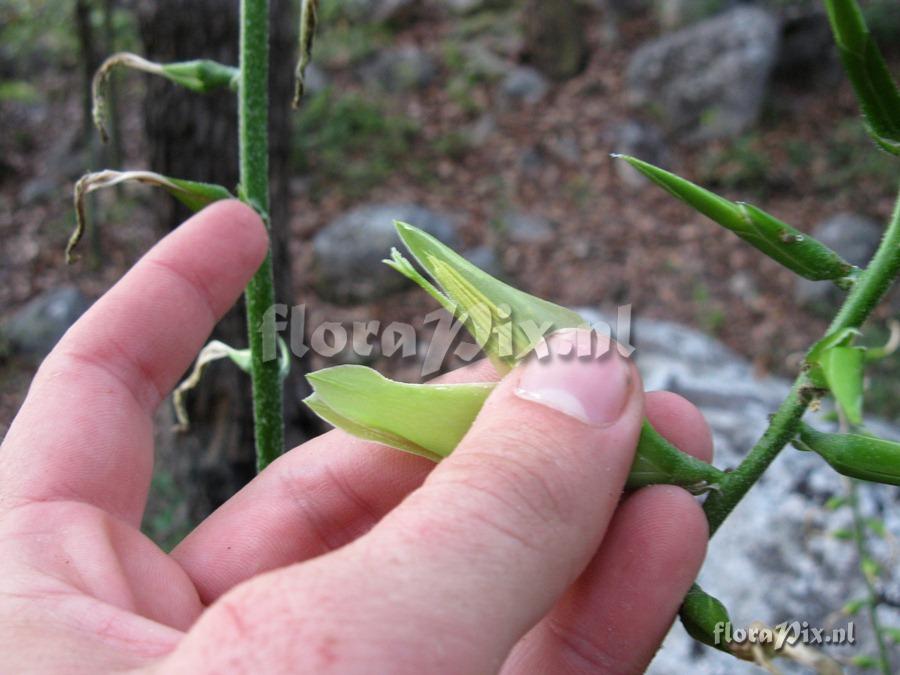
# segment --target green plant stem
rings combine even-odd
[[[240,71],[239,106],[240,193],[243,199],[260,213],[269,228],[268,159],[268,70],[269,63],[268,0],[242,0],[240,12]],[[275,301],[271,249],[245,291],[249,343],[251,351],[251,371],[257,468],[259,472],[283,452],[283,387],[277,358],[263,361],[263,316]]]
[[[735,507],[795,434],[800,420],[814,395],[805,373],[800,373],[788,396],[778,409],[765,433],[737,468],[722,481],[719,491],[711,494],[703,505],[709,524],[710,537],[714,534]],[[900,195],[898,195],[893,214],[879,247],[866,269],[862,272],[834,319],[828,331],[829,334],[843,329],[860,327],[884,295],[900,270]]]
[[[863,567],[863,563],[868,557],[868,552],[865,540],[865,527],[859,507],[858,494],[858,481],[854,479],[849,479],[849,499],[852,512],[854,533],[853,537],[860,564],[861,573],[866,585],[867,593],[866,607],[874,633],[879,654],[879,668],[883,675],[890,675],[891,671],[890,659],[885,642],[877,612],[878,596],[871,579]]]

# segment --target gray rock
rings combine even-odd
[[[380,51],[372,62],[365,65],[362,69],[362,74],[365,79],[373,81],[386,91],[395,92],[425,88],[434,81],[438,73],[437,63],[431,55],[417,47],[408,45],[396,48]]]
[[[47,355],[66,331],[84,312],[91,304],[87,297],[83,295],[79,289],[73,286],[64,286],[40,294],[14,313],[3,325],[1,331],[11,351],[22,354],[31,359],[40,360]]]
[[[883,226],[863,216],[852,213],[839,213],[813,228],[812,236],[833,249],[850,263],[859,266],[864,266],[875,251],[883,233]],[[795,299],[798,303],[811,309],[825,313],[833,312],[843,293],[828,281],[813,281],[797,278],[795,288]]]
[[[537,70],[528,66],[516,66],[505,76],[500,85],[500,92],[505,102],[514,105],[526,104],[530,106],[541,101],[549,90],[548,80]]]
[[[344,15],[355,21],[363,21],[401,23],[412,18],[422,5],[422,0],[343,0],[341,10]]]
[[[465,63],[466,77],[482,80],[496,80],[508,73],[513,66],[510,62],[501,57],[488,47],[478,42],[474,42],[461,46],[461,54]]]
[[[838,614],[842,606],[865,592],[853,544],[837,540],[828,533],[849,524],[848,509],[831,512],[824,507],[829,497],[844,494],[843,479],[815,455],[786,448],[714,537],[699,580],[702,586],[726,604],[736,627],[744,627],[757,619],[770,625],[798,619],[816,627],[846,626],[847,618]],[[779,378],[757,378],[751,364],[717,341],[694,330],[669,322],[637,319],[632,322],[630,342],[647,390],[666,389],[683,395],[702,409],[714,435],[717,467],[735,467],[766,428],[769,415],[785,398],[791,383]],[[687,672],[703,675],[756,674],[761,670],[712,649],[698,648],[677,621],[647,672],[658,675]],[[860,486],[860,503],[865,515],[882,518],[891,537],[900,536],[900,497],[896,488],[866,483]],[[830,647],[827,653],[844,657],[874,652],[873,635],[862,613],[855,618],[858,643],[851,647]],[[900,439],[900,428],[873,419],[868,425],[881,437]],[[578,309],[586,318],[613,326],[613,335],[623,336],[611,315],[591,310]],[[886,593],[893,598],[900,578],[888,567],[881,578]],[[889,544],[875,538],[869,543],[876,558],[889,559]],[[888,625],[897,625],[900,614],[895,608],[882,607],[881,618]],[[789,673],[807,673],[779,660],[778,667]],[[810,415],[815,426],[828,427],[821,417]],[[900,654],[896,647],[892,648],[895,663]]]
[[[500,221],[500,226],[504,242],[515,244],[542,244],[547,243],[553,239],[555,231],[554,225],[547,219],[537,215],[521,212],[510,212],[503,215]]]
[[[530,177],[534,178],[540,175],[541,171],[545,168],[547,161],[546,155],[542,148],[538,145],[533,145],[521,151],[517,163],[522,172]]]
[[[668,168],[670,161],[669,151],[666,145],[662,131],[654,125],[635,121],[627,121],[614,128],[612,133],[613,139],[613,146],[616,153],[634,156],[662,168]],[[616,174],[623,184],[632,189],[639,189],[647,186],[647,179],[629,164],[623,160],[618,160],[614,162]]]
[[[634,106],[648,108],[658,112],[667,132],[680,140],[695,141],[738,135],[752,126],[758,117],[767,89],[770,74],[778,53],[779,23],[772,14],[754,7],[740,7],[726,13],[656,39],[639,48],[631,57],[626,74],[628,97]]]
[[[724,10],[732,7],[736,4],[735,0],[655,0],[655,11],[660,24],[664,29],[669,31],[684,27],[701,20],[706,19]]]
[[[377,21],[381,21],[391,23],[402,23],[410,20],[420,8],[422,3],[421,0],[378,0],[374,9],[373,18]]]
[[[576,136],[569,134],[565,134],[549,140],[548,145],[548,149],[556,158],[569,165],[576,165],[582,160],[582,154],[580,145]]]
[[[20,199],[23,204],[28,205],[45,202],[60,196],[62,192],[62,182],[57,176],[39,175],[25,183],[20,192]]]
[[[314,63],[310,63],[306,68],[304,82],[304,96],[312,96],[326,90],[330,85],[330,81],[328,76],[325,71]]]
[[[340,304],[364,303],[403,289],[408,282],[399,274],[380,262],[389,256],[391,247],[403,248],[393,226],[394,219],[407,222],[426,231],[452,247],[458,247],[458,237],[454,217],[409,203],[386,203],[361,206],[341,215],[318,232],[313,241],[314,284],[319,294],[326,300]]]
[[[781,44],[773,75],[780,80],[799,85],[820,81],[824,78],[836,77],[839,73],[839,63],[832,33],[826,14],[820,5],[814,5],[783,17]]]
[[[492,113],[485,113],[472,123],[468,125],[464,128],[464,132],[470,143],[474,146],[479,146],[485,143],[496,133],[497,127],[496,119]]]

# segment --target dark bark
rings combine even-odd
[[[82,100],[82,143],[89,144],[94,133],[91,113],[92,107],[91,84],[93,75],[100,63],[100,57],[96,48],[96,44],[91,17],[92,9],[90,0],[77,0],[74,4],[74,15],[76,30],[78,36],[80,65],[82,73],[82,84],[81,88]]]
[[[249,378],[229,363],[212,364],[197,390],[190,394],[191,432],[174,437],[167,433],[160,441],[159,461],[171,474],[182,496],[189,500],[188,519],[197,522],[241,487],[255,474]],[[145,107],[145,121],[150,168],[166,175],[221,184],[234,190],[238,177],[236,97],[229,90],[202,95],[183,90],[161,79],[148,77]],[[147,58],[164,63],[208,57],[235,66],[238,61],[238,3],[219,0],[163,0],[138,4],[140,32]],[[271,209],[277,301],[292,304],[290,261],[287,254],[288,210],[288,170],[290,139],[291,70],[295,52],[293,4],[288,0],[272,0],[270,140]],[[287,443],[301,442],[315,428],[299,403],[303,391],[302,364],[294,358],[291,378],[286,383]],[[246,346],[246,323],[242,302],[220,324],[213,336],[235,346]],[[160,220],[168,230],[175,227],[190,215],[173,200],[160,200]]]
[[[575,0],[527,0],[524,9],[524,30],[525,34],[524,55],[535,67],[553,79],[565,80],[579,73],[584,67],[588,54],[584,22]]]

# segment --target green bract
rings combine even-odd
[[[577,313],[519,290],[492,277],[430,235],[410,225],[397,222],[396,227],[403,242],[414,257],[436,281],[439,288],[431,284],[396,249],[392,250],[392,258],[386,263],[418,284],[460,320],[499,371],[506,372],[533,349],[547,334],[566,328],[588,327],[588,323]]]
[[[844,280],[855,269],[835,252],[817,240],[750,204],[732,202],[676,175],[633,157],[622,155],[613,155],[626,161],[651,180],[674,196],[728,229],[785,267],[810,280]]]
[[[457,384],[410,384],[393,381],[364,366],[344,365],[324,369],[306,376],[315,391],[304,402],[323,419],[355,436],[438,461],[448,456],[468,431],[485,401],[496,385],[492,383]],[[653,484],[677,484],[696,493],[702,493],[718,483],[724,475],[720,470],[680,451],[668,442],[645,421],[626,487],[633,489]]]
[[[389,380],[376,371],[362,366],[346,365],[323,369],[306,376],[315,391],[304,402],[326,421],[359,437],[378,442],[437,461],[449,455],[468,430],[495,384],[490,383],[478,384],[408,384]]]

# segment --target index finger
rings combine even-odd
[[[46,500],[71,500],[91,503],[138,526],[141,519],[152,470],[153,454],[152,413],[190,364],[217,321],[232,304],[266,255],[267,239],[263,224],[253,210],[237,201],[223,201],[206,208],[158,243],[68,331],[38,370],[22,408],[14,420],[0,451],[0,493],[17,503]]]

